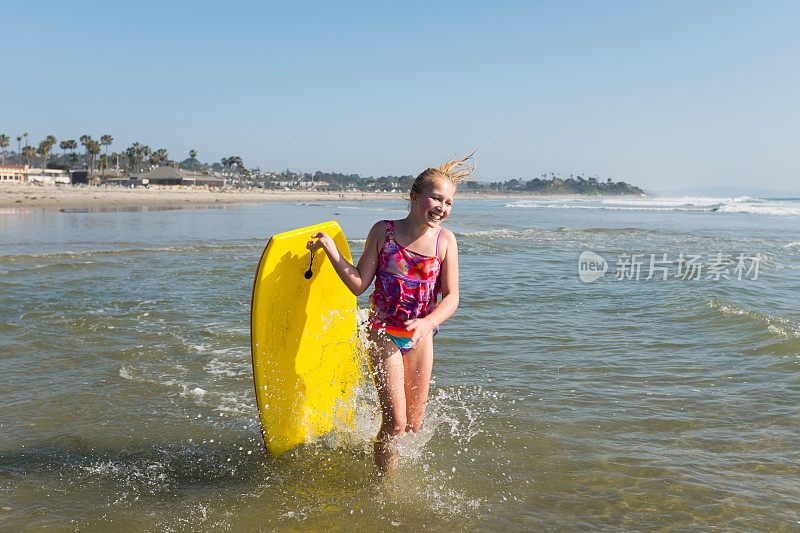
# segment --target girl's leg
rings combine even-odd
[[[407,424],[403,358],[397,346],[390,340],[376,330],[370,329],[369,338],[374,347],[370,350],[370,367],[376,387],[382,414],[382,422],[374,446],[374,452],[375,462],[379,469],[385,472],[394,468],[398,460],[398,452],[394,441],[396,437],[404,432]]]
[[[406,419],[406,429],[415,432],[420,428],[425,412],[429,391],[433,360],[433,334],[419,341],[417,345],[403,356],[405,389]]]

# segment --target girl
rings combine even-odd
[[[395,468],[398,458],[396,437],[407,431],[418,431],[422,422],[428,396],[433,359],[433,338],[441,324],[455,312],[459,302],[458,248],[454,234],[440,226],[450,213],[457,184],[472,173],[475,167],[466,166],[471,156],[425,170],[415,179],[410,192],[410,212],[404,219],[379,221],[370,229],[363,254],[355,267],[343,258],[332,239],[326,233],[315,233],[306,246],[310,251],[323,248],[341,279],[356,296],[362,294],[375,278],[375,289],[371,296],[369,339],[373,347],[370,351],[369,360],[382,412],[382,423],[374,445],[375,464],[384,472]],[[443,298],[437,305],[439,292]]]

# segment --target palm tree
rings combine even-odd
[[[39,147],[39,152],[43,157],[42,168],[45,169],[47,164],[47,160],[50,152],[52,148],[56,143],[56,138],[52,135],[48,135],[44,141],[40,142]]]
[[[21,149],[21,141],[23,137],[21,136],[17,136],[16,139],[18,143],[18,165],[22,166],[22,161],[21,156],[22,158]]]
[[[107,134],[102,136],[101,135],[100,143],[104,146],[106,147],[106,155],[108,158],[108,146],[112,144],[114,139],[111,135]]]
[[[196,158],[198,152],[194,149],[190,149],[189,154],[190,158],[186,164],[186,168],[196,171],[200,168],[200,165]]]
[[[76,141],[72,139],[67,140],[61,143],[62,148],[69,149],[72,153],[70,159],[70,169],[77,160],[77,157],[74,151],[78,146]]]
[[[134,142],[130,147],[125,150],[125,155],[127,156],[129,165],[129,172],[134,173],[137,171],[138,163],[141,159],[142,155],[142,147],[139,142]]]
[[[22,150],[22,155],[25,159],[26,164],[30,164],[30,160],[36,155],[36,149],[33,147],[29,146],[25,146]]]
[[[143,145],[140,149],[140,159],[148,158],[148,157],[152,152],[151,148],[147,145]]]
[[[92,139],[90,135],[84,134],[79,138],[80,144],[84,146],[85,150],[85,156],[88,156],[89,152],[88,151],[88,145],[91,140],[92,142]]]
[[[66,151],[72,148],[75,144],[75,140],[66,140],[59,142],[59,146],[62,150],[62,157],[66,157]],[[67,165],[70,178],[71,182],[71,165],[69,162]]]
[[[151,153],[149,158],[149,162],[151,166],[151,167],[158,166],[160,166],[159,165],[161,161],[161,157],[160,150]]]
[[[64,141],[59,142],[59,147],[61,148],[62,152],[62,157],[66,159],[66,152],[70,147],[69,141],[68,140],[64,140]]]
[[[135,143],[133,145],[125,149],[124,153],[128,160],[128,171],[131,173],[135,173],[135,165],[134,167],[136,150],[135,144],[139,144]]]
[[[97,141],[90,139],[87,143],[86,147],[87,151],[91,156],[90,174],[93,174],[94,170],[94,166],[95,160],[96,155],[100,153],[101,149],[101,144]]]
[[[42,169],[46,168],[46,163],[48,148],[47,141],[43,139],[39,144],[37,151],[38,155],[42,156]]]
[[[0,134],[0,156],[2,159],[1,165],[5,165],[5,148],[9,147],[10,138],[4,134]]]

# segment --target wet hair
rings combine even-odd
[[[411,193],[419,195],[427,186],[431,186],[437,181],[445,181],[451,183],[455,189],[461,181],[470,178],[476,167],[474,156],[477,150],[474,150],[469,156],[456,160],[451,160],[437,167],[427,169],[418,175],[411,188]]]

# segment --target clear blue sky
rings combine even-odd
[[[0,87],[0,131],[14,138],[26,130],[36,143],[50,133],[61,139],[109,133],[116,139],[111,150],[122,150],[134,141],[169,150],[171,159],[183,159],[190,148],[197,149],[202,162],[240,154],[247,165],[276,170],[357,172],[363,175],[414,174],[447,158],[479,148],[479,175],[483,180],[528,179],[549,171],[609,177],[660,190],[702,185],[728,185],[800,190],[800,2],[693,1],[689,2],[458,2],[263,2],[121,3],[4,2]]]

